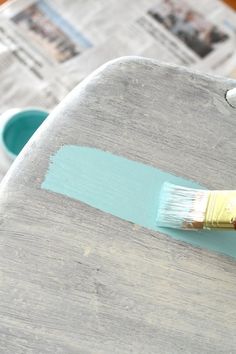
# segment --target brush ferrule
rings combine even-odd
[[[218,228],[223,229],[236,229],[236,191],[211,191],[209,194],[204,223],[204,229],[216,229]]]

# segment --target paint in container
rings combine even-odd
[[[10,165],[20,152],[28,141],[43,122],[47,117],[49,112],[40,108],[33,108],[17,109],[12,109],[8,110],[0,116],[0,169],[2,173],[5,173],[10,166]]]

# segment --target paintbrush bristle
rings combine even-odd
[[[208,201],[209,191],[205,190],[201,190],[189,188],[184,187],[166,182],[163,186],[161,193],[160,199],[160,203],[157,216],[157,225],[163,227],[173,228],[180,229],[190,229],[192,230],[203,229],[206,210]]]

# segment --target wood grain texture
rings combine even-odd
[[[154,166],[175,174],[192,179],[212,188],[236,188],[236,139],[236,111],[225,102],[225,92],[236,85],[236,81],[196,74],[181,68],[161,64],[155,61],[141,58],[123,58],[107,64],[79,85],[52,113],[17,159],[1,185],[0,194],[0,239],[1,243],[0,260],[1,281],[0,294],[0,352],[5,354],[20,353],[122,353],[166,353],[170,354],[187,353],[236,353],[236,260],[180,242],[104,213],[77,201],[41,189],[41,185],[48,167],[50,156],[65,144],[84,145],[99,148],[124,157]]]

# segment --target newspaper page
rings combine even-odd
[[[216,0],[187,0],[112,0],[108,1],[102,0],[14,0],[0,7],[0,73],[1,87],[0,106],[1,111],[14,107],[35,106],[40,106],[51,109],[78,83],[95,69],[109,60],[126,55],[137,55],[159,59],[158,60],[190,67],[201,71],[223,75],[230,75],[235,71],[236,25],[236,13],[220,1]]]

